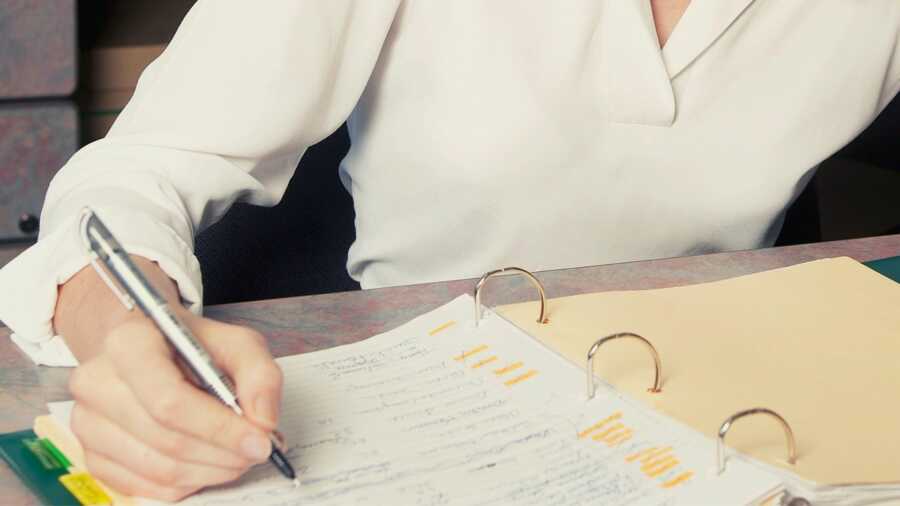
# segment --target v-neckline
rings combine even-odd
[[[650,21],[657,36],[657,44],[660,50],[663,51],[668,42],[677,30],[682,20],[696,0],[690,0],[687,5],[675,21],[675,23],[668,32],[665,42],[659,39],[659,29],[658,29],[656,16],[653,11],[653,0],[647,0],[649,8]]]
[[[660,49],[669,77],[673,79],[688,66],[719,38],[755,0],[692,0],[682,15],[665,43]],[[653,23],[651,8],[651,23]]]
[[[606,77],[609,120],[614,122],[661,126],[670,126],[675,122],[676,106],[672,81],[715,42],[755,0],[693,0],[685,10],[664,46],[660,46],[649,0],[607,0],[602,33],[604,41],[607,68]]]

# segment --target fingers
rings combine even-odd
[[[210,320],[201,320],[198,334],[213,357],[235,382],[241,406],[253,422],[270,432],[276,428],[280,412],[280,403],[283,379],[281,369],[274,361],[266,346],[264,337],[253,330]]]
[[[138,475],[117,463],[99,454],[86,450],[85,455],[86,465],[91,474],[116,491],[131,496],[137,496],[171,502],[177,501],[195,492],[199,488],[176,488],[160,486]]]
[[[240,455],[253,462],[263,462],[271,453],[271,443],[263,430],[232,411],[212,396],[189,383],[172,360],[170,351],[162,339],[142,322],[133,322],[123,326],[107,338],[107,349],[119,377],[122,378],[142,406],[156,422],[170,430],[198,438]],[[139,332],[133,325],[144,326]]]
[[[93,453],[124,468],[161,488],[180,490],[192,490],[208,485],[223,483],[235,479],[243,472],[239,469],[230,469],[177,460],[162,454],[145,444],[104,417],[81,405],[76,405],[72,415],[72,429],[81,442]]]
[[[266,349],[263,337],[252,330],[189,316],[186,322],[206,345],[214,359],[235,381],[244,416],[240,416],[186,379],[165,339],[148,319],[136,318],[123,323],[105,337],[102,352],[78,366],[70,379],[70,388],[77,401],[72,420],[73,430],[84,447],[88,467],[105,483],[125,493],[167,500],[179,499],[203,487],[234,480],[252,464],[266,460],[272,452],[268,434],[276,425],[282,385],[281,372]]]
[[[156,422],[146,411],[125,383],[121,381],[110,381],[109,378],[117,378],[117,374],[112,364],[108,360],[98,359],[84,364],[74,372],[70,381],[70,388],[79,405],[87,408],[122,428],[131,435],[138,438],[156,451],[172,458],[189,462],[239,470],[244,470],[251,464],[249,460],[238,454],[211,444],[201,439],[171,430]],[[102,389],[102,394],[98,395],[98,389]]]

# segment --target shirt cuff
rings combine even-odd
[[[0,270],[0,320],[13,331],[12,339],[37,365],[60,366],[77,366],[77,361],[61,337],[54,332],[52,323],[59,287],[90,262],[78,233],[78,215],[67,219]],[[189,244],[172,229],[147,215],[116,207],[94,207],[93,209],[128,252],[155,261],[167,275],[176,282],[183,302],[193,313],[200,314],[202,310],[202,281],[199,264]]]

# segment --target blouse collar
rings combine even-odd
[[[603,35],[607,66],[606,79],[610,120],[615,122],[665,126],[670,126],[675,122],[676,106],[672,81],[678,75],[721,36],[755,0],[693,0],[679,21],[662,51],[659,46],[649,0],[607,0],[604,18]]]
[[[673,79],[719,38],[750,5],[754,0],[692,0],[661,52],[669,77]]]

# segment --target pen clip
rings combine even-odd
[[[80,225],[80,232],[81,238],[88,250],[90,264],[101,279],[112,291],[123,304],[127,310],[131,310],[136,306],[133,298],[123,291],[112,279],[106,271],[98,264],[99,255],[94,249],[88,231],[90,221],[94,216],[93,212],[90,208],[86,207],[82,210]]]
[[[135,306],[134,300],[129,295],[125,293],[119,288],[108,274],[97,262],[98,256],[95,252],[91,252],[90,264],[104,283],[108,286],[123,304],[128,311],[132,310]]]

